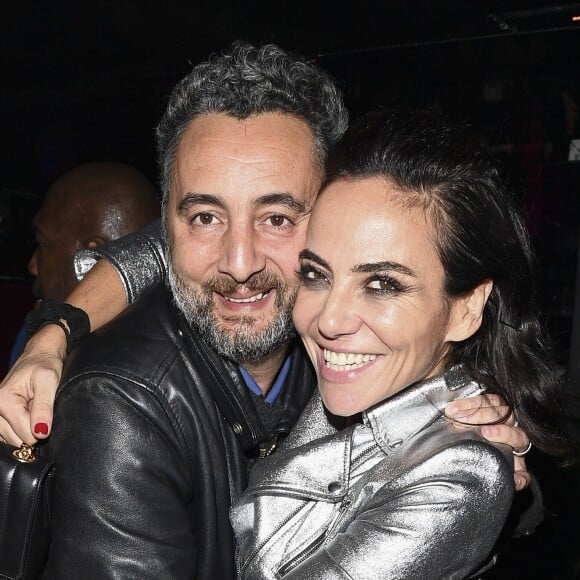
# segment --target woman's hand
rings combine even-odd
[[[0,386],[0,439],[18,447],[22,442],[33,444],[39,439],[44,439],[50,434],[55,396],[62,372],[63,362],[66,356],[66,337],[63,330],[57,325],[51,324],[42,328],[30,339],[21,355]]]
[[[454,426],[461,428],[466,426],[481,425],[480,429],[481,435],[491,442],[506,444],[511,447],[514,451],[519,452],[526,450],[529,444],[529,440],[525,432],[517,424],[516,418],[513,412],[500,396],[490,394],[457,400],[449,404],[446,409],[446,416],[454,421]],[[514,456],[514,477],[516,490],[520,491],[524,489],[530,484],[531,476],[527,470],[524,456]],[[502,423],[492,424],[496,422],[502,418]]]

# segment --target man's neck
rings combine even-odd
[[[289,342],[287,342],[265,357],[257,361],[247,362],[239,360],[239,364],[244,367],[252,377],[261,390],[263,395],[266,395],[272,386],[285,360],[288,350]]]

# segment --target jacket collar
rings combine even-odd
[[[289,496],[317,498],[324,501],[337,502],[341,500],[348,489],[352,440],[352,428],[337,430],[330,422],[318,392],[312,398],[292,433],[280,447],[276,453],[256,463],[252,468],[247,493],[278,493],[282,490]]]
[[[183,340],[190,356],[203,363],[205,373],[203,380],[207,382],[219,411],[230,426],[245,453],[253,453],[260,442],[270,439],[272,434],[267,432],[253,403],[251,395],[236,363],[217,354],[188,323],[173,301],[169,298],[178,327],[179,341]],[[285,434],[289,432],[305,406],[315,386],[315,375],[302,346],[301,341],[292,338],[287,355],[291,357],[290,368],[282,391],[278,397],[284,410],[275,430],[276,434]],[[171,293],[167,288],[166,293],[171,297]]]
[[[323,406],[317,392],[289,437],[275,454],[259,462],[253,467],[247,493],[278,493],[283,490],[288,496],[309,497],[332,502],[340,502],[348,491],[352,442],[354,426],[340,430]],[[480,394],[483,389],[469,377],[462,367],[456,365],[438,377],[420,383],[408,388],[363,414],[363,422],[371,427],[378,446],[387,454],[391,454],[398,446],[436,420],[441,417],[447,404],[455,399]]]
[[[363,414],[363,422],[367,424],[372,428],[374,437],[377,443],[381,448],[387,454],[430,424],[441,417],[447,404],[456,399],[480,394],[483,390],[481,386],[473,381],[460,364],[447,370],[443,374],[410,387],[381,403]]]

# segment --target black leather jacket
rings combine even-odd
[[[255,455],[257,444],[271,436],[264,430],[250,395],[234,363],[223,360],[199,340],[171,304],[168,291],[160,288],[145,296],[118,319],[88,338],[69,358],[56,400],[54,430],[42,453],[53,456],[56,466],[51,550],[44,578],[64,580],[117,579],[181,579],[226,580],[235,576],[233,537],[228,517],[230,505],[246,485],[248,458]],[[276,430],[282,434],[289,432],[315,387],[315,376],[297,340],[292,344],[292,364],[281,399],[285,410]]]

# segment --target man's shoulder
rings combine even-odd
[[[165,288],[160,287],[148,293],[130,307],[118,317],[86,338],[68,358],[65,369],[65,376],[69,379],[80,373],[87,374],[103,373],[116,374],[124,378],[139,377],[146,381],[152,380],[158,381],[160,375],[168,370],[178,357],[181,347],[181,334],[177,317],[171,305],[171,296]]]

